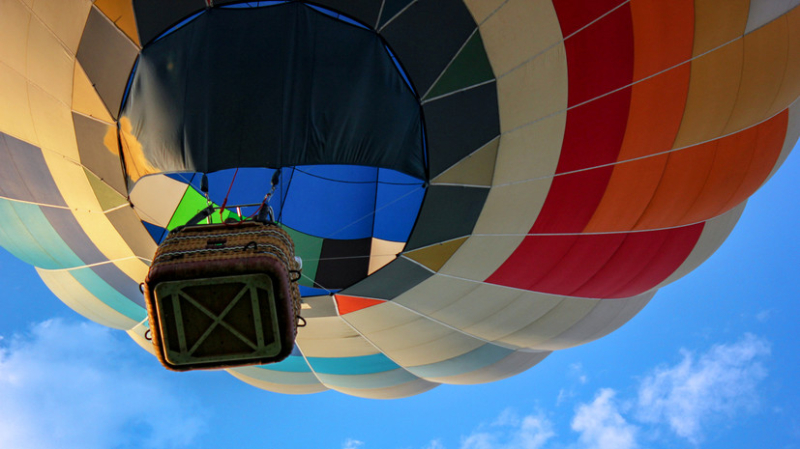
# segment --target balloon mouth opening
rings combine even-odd
[[[303,277],[299,283],[303,296],[334,293],[359,281],[396,259],[405,247],[414,226],[424,198],[426,186],[421,180],[393,170],[373,167],[341,165],[319,165],[284,168],[268,205],[273,208],[275,220],[289,232],[304,263]],[[227,202],[228,208],[210,217],[209,223],[243,220],[255,214],[265,194],[271,190],[271,180],[275,170],[264,168],[239,168],[219,171],[208,175],[208,199],[201,191],[202,173],[156,174],[142,177],[131,190],[131,202],[156,243],[163,241],[169,231],[184,224],[210,203],[215,206]],[[164,210],[174,211],[165,215]]]

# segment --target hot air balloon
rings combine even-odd
[[[7,0],[0,3],[0,245],[33,266],[54,294],[84,317],[123,330],[147,350],[147,317],[140,289],[159,242],[208,204],[258,204],[278,169],[282,172],[270,203],[303,260],[303,315],[308,325],[299,331],[293,353],[280,363],[229,369],[231,375],[262,389],[295,394],[334,390],[366,398],[397,398],[421,393],[438,385],[491,382],[528,370],[552,352],[599,339],[631,319],[661,288],[687,274],[714,253],[734,227],[748,198],[780,167],[800,135],[796,101],[800,93],[800,10],[796,2],[757,0],[337,0],[241,3],[217,0]],[[254,207],[223,211],[214,221],[252,214]],[[208,173],[209,198],[200,191],[202,173]]]

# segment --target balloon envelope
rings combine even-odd
[[[660,288],[690,272],[711,255],[731,232],[748,198],[779,168],[800,135],[795,101],[800,95],[800,9],[787,2],[710,0],[386,1],[265,2],[247,10],[232,2],[130,0],[65,2],[9,0],[0,4],[0,184],[0,245],[35,267],[49,288],[74,310],[102,324],[123,329],[145,347],[146,315],[139,288],[160,239],[206,205],[196,172],[209,172],[212,202],[259,203],[276,168],[282,171],[271,205],[294,237],[304,261],[305,328],[299,332],[294,354],[279,364],[230,370],[233,375],[260,388],[287,393],[309,393],[332,389],[362,397],[391,398],[421,393],[442,383],[469,384],[501,379],[526,370],[554,351],[585,343],[609,333],[634,316]]]

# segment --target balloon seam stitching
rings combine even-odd
[[[420,100],[426,98],[450,67],[470,41],[475,34],[479,33],[479,29],[476,24],[475,28],[454,53],[446,65],[432,82],[426,91],[420,96]],[[423,100],[419,103],[423,105],[427,102]]]
[[[619,164],[633,162],[659,156],[667,155],[672,153],[689,149],[705,144],[726,138],[733,135],[738,134],[751,128],[756,127],[770,120],[784,112],[788,108],[784,108],[771,116],[759,122],[741,129],[703,141],[698,142],[678,148],[673,148],[669,150],[629,159],[621,160],[604,164],[559,173],[555,173],[551,175],[539,176],[522,180],[512,181],[492,186],[491,188],[509,186],[529,182],[553,178],[566,175],[573,174],[606,167],[612,167]],[[501,136],[559,114],[566,111],[560,111],[537,120],[508,131],[501,133]]]
[[[379,34],[381,34],[385,28],[389,25],[396,19],[417,2],[419,0],[413,0],[403,8],[399,11],[378,29],[374,30]]]

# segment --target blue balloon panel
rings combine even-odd
[[[391,169],[346,165],[317,165],[286,168],[282,169],[278,182],[269,204],[273,209],[277,221],[293,229],[309,235],[326,239],[347,240],[371,238],[402,242],[406,241],[417,218],[425,190],[423,181]],[[227,206],[249,204],[260,204],[271,188],[271,182],[275,170],[260,168],[241,168],[237,170],[225,170],[208,175],[210,200],[221,205],[227,196]],[[169,175],[174,179],[191,184],[199,191],[201,175],[185,173]],[[247,216],[256,213],[257,207],[242,208],[242,215]]]

